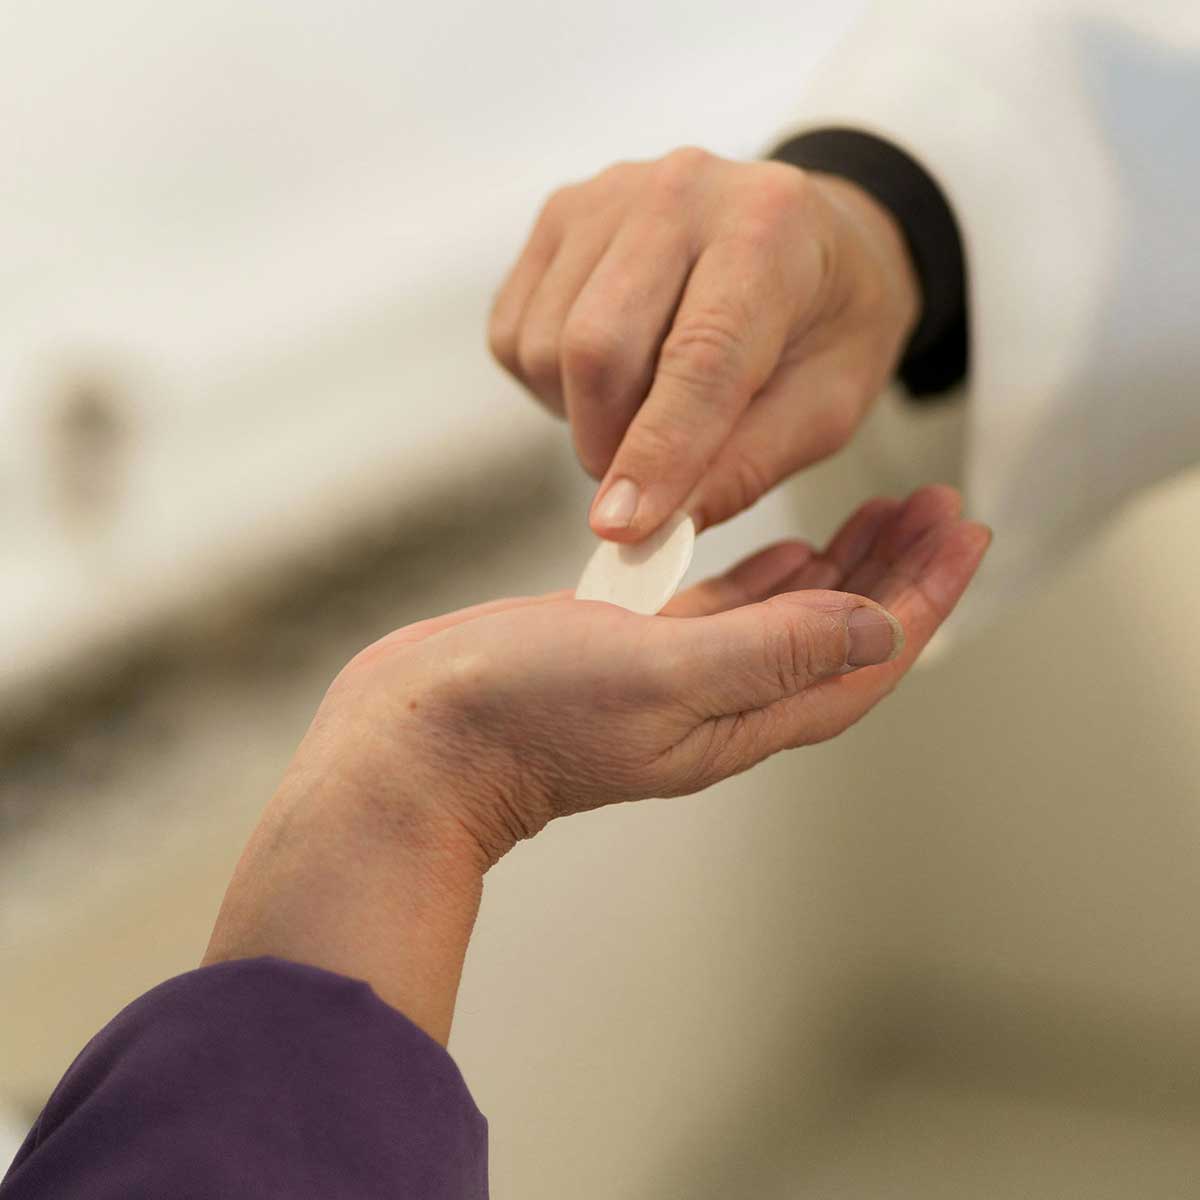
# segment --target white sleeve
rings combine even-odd
[[[961,473],[971,514],[991,524],[998,535],[974,596],[974,621],[1010,603],[1125,499],[1200,459],[1200,52],[1200,5],[1161,1],[1133,21],[1113,4],[1052,1],[953,4],[888,1],[845,43],[815,81],[803,110],[803,126],[848,125],[876,133],[906,150],[940,182],[960,223],[967,257],[971,351]]]

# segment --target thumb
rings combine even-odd
[[[650,658],[657,663],[664,687],[687,698],[689,710],[702,720],[760,709],[798,694],[819,680],[854,669],[891,661],[903,648],[904,634],[899,621],[880,605],[864,597],[832,591],[802,591],[778,595],[766,601],[707,617],[659,623],[664,644]]]

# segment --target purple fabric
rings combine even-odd
[[[170,980],[133,1002],[86,1046],[53,1093],[0,1187],[0,1200],[217,1200],[341,1200],[417,1198],[421,1200],[474,1200],[487,1197],[487,1128],[448,1052],[358,981],[282,960],[263,958],[205,967]]]

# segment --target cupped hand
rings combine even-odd
[[[489,327],[489,342],[497,359],[553,411],[567,417],[581,463],[601,482],[589,519],[597,534],[618,541],[639,541],[683,506],[702,528],[741,512],[783,477],[836,451],[847,441],[894,369],[919,315],[920,293],[901,232],[888,211],[850,182],[772,162],[738,163],[688,147],[651,162],[622,163],[551,196],[496,300]]]
[[[612,802],[695,791],[750,766],[778,750],[816,742],[844,731],[894,687],[957,601],[983,556],[989,536],[986,528],[960,519],[957,493],[937,486],[916,492],[908,501],[873,500],[857,511],[821,554],[800,540],[778,543],[677,597],[663,615],[648,617],[562,594],[493,602],[405,627],[362,651],[334,681],[287,773],[250,839],[224,898],[204,962],[269,954],[368,981],[379,996],[444,1044],[450,1030],[456,992],[487,869],[520,839],[534,834],[553,818]]]
[[[366,780],[377,798],[420,796],[424,820],[465,831],[484,868],[553,818],[617,801],[694,792],[784,749],[814,743],[842,732],[891,691],[957,601],[983,556],[989,538],[986,528],[961,519],[957,492],[931,486],[902,502],[878,498],[861,507],[820,554],[804,541],[784,541],[757,553],[723,575],[680,593],[661,616],[639,616],[607,604],[576,601],[566,593],[498,601],[408,626],[375,643],[350,663],[331,687],[299,759],[340,755],[343,778]]]

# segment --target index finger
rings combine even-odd
[[[611,540],[636,543],[651,533],[685,501],[755,395],[772,374],[789,334],[791,310],[785,276],[765,243],[732,236],[710,245],[700,256],[686,284],[680,307],[660,352],[650,392],[628,428],[605,477],[590,513],[593,531]]]

